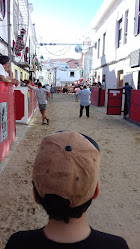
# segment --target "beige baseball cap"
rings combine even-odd
[[[34,163],[33,170],[33,181],[36,188],[39,194],[43,198],[47,194],[54,194],[69,200],[71,207],[76,207],[82,205],[93,197],[96,187],[98,179],[98,174],[100,162],[100,151],[98,146],[96,142],[92,139],[83,134],[80,134],[75,131],[64,131],[49,135],[44,137],[42,141]]]

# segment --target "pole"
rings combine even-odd
[[[57,69],[55,67],[55,87],[56,85],[56,75]]]

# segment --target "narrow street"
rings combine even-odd
[[[104,107],[100,107],[90,106],[90,117],[88,120],[85,115],[85,110],[82,118],[79,118],[79,102],[74,102],[74,96],[70,94],[55,94],[53,99],[49,100],[47,108],[47,115],[50,120],[50,125],[41,125],[41,116],[39,112],[36,113],[30,122],[29,127],[24,137],[19,144],[6,165],[0,175],[0,210],[0,248],[3,249],[7,240],[12,233],[21,230],[34,229],[43,226],[47,220],[46,214],[39,205],[34,203],[32,195],[32,167],[36,154],[37,150],[42,138],[46,135],[61,130],[75,130],[90,136],[99,144],[101,152],[100,183],[100,193],[98,198],[94,201],[89,209],[88,214],[89,225],[98,230],[124,237],[131,249],[139,249],[140,215],[140,206],[138,188],[139,188],[140,162],[140,127],[131,124],[124,120],[119,116],[108,116]]]

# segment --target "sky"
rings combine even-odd
[[[81,44],[85,40],[89,40],[91,32],[89,28],[90,23],[104,0],[40,0],[30,0],[29,2],[33,4],[32,20],[35,24],[37,39],[38,43],[72,43]],[[39,57],[42,55],[46,60],[49,56],[51,58],[80,58],[80,54],[75,52],[75,46],[71,45],[67,46],[58,45],[60,46],[47,46],[40,47],[38,45],[37,52]]]

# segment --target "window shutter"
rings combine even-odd
[[[137,35],[138,33],[138,21],[139,7],[139,0],[135,0],[135,11],[134,24],[134,35]]]

